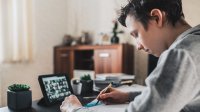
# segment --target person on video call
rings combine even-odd
[[[130,102],[129,106],[127,107],[126,112],[200,112],[200,49],[200,25],[192,27],[185,21],[184,16],[182,9],[182,0],[130,0],[128,4],[121,9],[121,14],[118,20],[124,26],[130,31],[130,33],[135,39],[137,43],[137,49],[142,50],[159,58],[157,66],[153,72],[147,77],[146,82],[146,86],[145,90],[140,93],[128,92],[123,92],[118,90],[114,88],[111,88],[109,93],[100,94],[98,99],[108,104],[111,103],[121,103]],[[76,112],[85,111],[85,108],[81,108],[82,106],[75,96],[68,96],[65,100],[61,106],[61,110],[69,112],[73,111]]]

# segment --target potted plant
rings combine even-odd
[[[88,73],[88,75],[84,74],[86,75],[84,75],[80,78],[80,82],[82,83],[81,95],[83,96],[87,96],[93,93],[93,81]]]
[[[8,108],[15,110],[22,110],[31,108],[32,104],[32,92],[28,89],[30,89],[30,86],[23,84],[13,84],[14,85],[10,85],[8,88],[7,93],[7,98]]]

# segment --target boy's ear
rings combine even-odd
[[[165,13],[162,11],[158,9],[152,9],[150,13],[150,17],[151,15],[152,17],[156,22],[159,27],[162,27],[164,23],[165,17]]]

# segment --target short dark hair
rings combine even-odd
[[[174,26],[179,19],[184,16],[182,9],[182,1],[180,0],[129,0],[127,5],[126,6],[121,8],[121,12],[119,17],[118,20],[122,25],[126,27],[125,21],[128,14],[129,15],[134,16],[137,21],[141,22],[145,29],[147,29],[149,20],[153,18],[149,15],[152,9],[160,9],[160,10],[165,12],[167,16],[167,21],[171,23]]]

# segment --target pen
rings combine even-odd
[[[107,87],[102,90],[102,92],[98,95],[96,99],[97,99],[97,101],[95,105],[97,105],[98,104],[100,100],[99,99],[100,94],[106,93],[108,90],[112,85],[112,83],[110,83]]]

